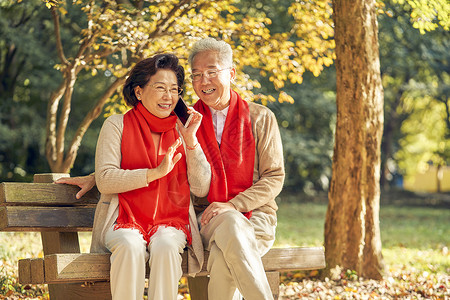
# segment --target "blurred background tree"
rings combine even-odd
[[[445,165],[450,163],[449,143],[450,123],[450,102],[448,97],[450,85],[450,33],[447,27],[441,26],[423,35],[415,28],[410,17],[414,11],[410,5],[400,7],[391,1],[386,1],[384,9],[386,13],[379,16],[380,24],[380,32],[379,36],[382,78],[385,92],[385,122],[382,149],[382,163],[381,182],[383,186],[395,185],[399,175],[405,175],[407,179],[419,171],[424,171],[429,163],[433,163],[437,165]],[[443,10],[449,12],[448,4]]]
[[[40,172],[47,169],[42,143],[44,137],[46,100],[49,96],[48,91],[56,87],[54,79],[58,76],[58,72],[52,68],[56,62],[50,54],[54,46],[51,40],[52,31],[50,17],[46,8],[40,3],[34,0],[34,4],[23,3],[19,5],[11,1],[1,1],[0,6],[0,142],[0,176],[2,180],[19,180],[31,173]]]

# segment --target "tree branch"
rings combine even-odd
[[[179,8],[188,3],[192,1],[189,0],[185,0],[181,1],[176,5],[174,5],[170,12],[167,15],[164,19],[160,19],[156,28],[158,28],[160,29],[155,32],[155,35],[158,35],[165,31],[175,20],[172,20],[170,23],[169,21],[175,14],[179,9]]]
[[[25,24],[30,20],[33,14],[34,13],[27,14],[26,16],[26,11],[22,11],[22,13],[19,21],[15,24],[11,24],[10,27],[15,28],[16,28]]]
[[[60,100],[64,94],[66,87],[66,83],[64,80],[60,85],[52,94],[49,100],[47,108],[46,131],[46,138],[45,149],[46,157],[52,171],[55,171],[57,157],[56,154],[56,129],[57,113]]]
[[[68,172],[72,166],[75,160],[79,148],[84,135],[92,122],[100,115],[106,102],[117,90],[120,86],[124,84],[126,80],[127,75],[117,79],[112,83],[99,100],[86,116],[78,128],[72,140],[67,154],[62,167],[63,172]]]
[[[64,99],[62,107],[60,113],[57,131],[56,136],[56,164],[59,169],[64,159],[64,147],[65,135],[68,121],[71,109],[71,102],[73,93],[74,85],[76,81],[78,72],[76,72],[76,67],[72,66],[66,73],[65,83],[66,83],[64,95]],[[62,170],[57,170],[58,172],[62,172]],[[77,62],[77,60],[74,61]]]
[[[440,97],[436,97],[436,100],[444,105],[445,109],[446,119],[445,117],[446,131],[445,137],[447,138],[450,137],[450,108],[449,101],[448,97],[444,94]]]
[[[115,48],[104,49],[90,54],[84,58],[84,60],[86,63],[86,65],[89,65],[87,64],[95,59],[106,57],[118,51],[119,49],[119,47],[113,47]]]
[[[55,26],[55,30],[56,44],[59,58],[65,66],[64,71],[64,81],[50,101],[47,114],[47,129],[46,154],[51,168],[53,172],[61,172],[64,160],[64,144],[66,131],[71,108],[71,104],[74,87],[78,74],[84,66],[80,63],[84,57],[86,52],[95,39],[96,35],[94,31],[88,38],[84,39],[79,48],[71,64],[66,58],[64,54],[61,39],[59,17],[54,6],[51,10]],[[61,109],[57,127],[57,113],[61,97],[65,97]]]
[[[54,22],[54,26],[56,41],[56,47],[59,59],[61,60],[62,64],[66,65],[66,67],[69,63],[64,54],[63,46],[62,44],[60,32],[60,27],[59,16],[56,10],[56,6],[52,6],[50,10],[51,10],[52,17]]]
[[[17,49],[14,43],[8,47],[6,46],[7,50],[4,53],[3,63],[3,67],[0,73],[0,92],[4,93],[9,91],[12,86],[9,82],[12,77],[16,77],[18,76],[18,72],[15,73],[17,74],[11,74],[13,73],[12,66],[14,60],[17,52]]]

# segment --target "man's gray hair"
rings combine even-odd
[[[192,46],[188,60],[190,66],[192,67],[192,63],[195,56],[200,53],[206,51],[214,51],[218,52],[219,56],[219,61],[223,67],[232,67],[233,62],[232,51],[231,46],[224,41],[208,37],[198,41]]]

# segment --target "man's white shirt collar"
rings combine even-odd
[[[214,129],[216,135],[216,139],[219,144],[221,143],[222,136],[225,122],[229,108],[229,106],[221,110],[216,110],[210,107],[209,108],[211,112]]]

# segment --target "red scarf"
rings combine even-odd
[[[220,148],[217,142],[213,125],[211,112],[208,106],[200,99],[193,107],[204,116],[197,134],[198,139],[208,161],[211,165],[212,173],[211,183],[209,193],[207,198],[210,203],[215,202],[226,202],[253,185],[254,160],[255,156],[255,141],[253,136],[248,103],[241,98],[235,91],[231,90],[230,104],[225,123]],[[251,211],[243,214],[248,218],[251,218]]]
[[[186,235],[188,243],[192,243],[189,226],[189,215],[190,193],[187,177],[187,171],[184,148],[180,147],[176,150],[182,153],[183,157],[169,174],[157,180],[150,182],[149,186],[119,194],[119,215],[117,219],[115,228],[134,228],[140,231],[148,243],[151,236],[155,233],[159,226],[170,226],[182,230]],[[121,146],[122,159],[120,168],[130,170],[146,168],[150,169],[155,168],[161,163],[168,148],[180,137],[175,127],[177,117],[172,114],[168,118],[161,119],[151,114],[141,102],[124,115],[124,125]],[[159,145],[159,149],[155,148],[151,132],[161,133]]]

